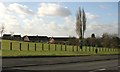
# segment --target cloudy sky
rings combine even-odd
[[[6,2],[4,3],[0,3],[0,26],[3,24],[5,27],[5,33],[15,32],[14,33],[14,34],[29,35],[37,35],[56,36],[73,36],[77,37],[77,35],[75,31],[75,26],[76,18],[75,20],[76,12],[79,7],[84,8],[87,18],[87,28],[85,33],[85,37],[89,37],[93,32],[94,34],[95,32],[96,36],[101,36],[102,34],[107,32],[110,33],[115,34],[113,33],[118,33],[118,3],[116,2],[59,2],[55,3],[51,2],[52,3],[30,2]]]

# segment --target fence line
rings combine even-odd
[[[42,43],[40,44],[41,46],[40,47],[42,51],[48,50],[49,51],[54,50],[55,51],[59,51],[57,50],[63,51],[67,51],[76,52],[74,51],[79,52],[92,52],[96,53],[105,52],[117,52],[118,50],[119,49],[110,48],[112,49],[108,48],[102,47],[104,48],[100,47],[94,46],[96,47],[86,46],[81,49],[79,46],[74,45],[60,44],[59,45],[55,44],[48,44]],[[13,48],[14,44],[15,43],[10,42],[9,47],[10,50],[15,50]],[[37,51],[38,50],[38,46],[37,43],[34,43],[34,44],[33,48],[34,46],[34,51]],[[23,48],[23,43],[19,43],[19,50],[22,51],[23,51],[22,46]],[[26,44],[27,48],[27,51],[31,50],[30,49],[30,43],[28,43]],[[46,44],[47,48],[45,46]],[[53,49],[52,48],[53,46]],[[59,49],[58,50],[58,48],[59,48]]]

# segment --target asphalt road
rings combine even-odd
[[[21,70],[87,70],[92,71],[107,70],[118,70],[118,60],[107,60],[105,61],[98,61],[90,62],[76,63],[61,64],[49,65],[38,66],[34,66],[20,67],[16,67],[10,69],[14,69],[18,70],[16,69]]]
[[[48,57],[32,58],[3,58],[2,63],[4,64],[2,65],[3,71],[8,70],[20,70],[20,72],[24,70],[27,71],[31,71],[35,70],[33,71],[44,70],[87,70],[92,72],[96,71],[111,70],[118,70],[118,69],[120,66],[118,64],[118,55],[109,55],[105,56],[91,56],[75,57]]]

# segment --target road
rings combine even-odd
[[[78,57],[56,57],[50,58],[52,57],[48,58],[47,57],[43,58],[18,58],[12,59],[14,58],[10,59],[12,58],[8,59],[3,59],[3,70],[20,70],[20,72],[25,70],[26,71],[31,71],[35,70],[33,71],[44,70],[88,70],[90,72],[90,71],[92,72],[106,70],[118,70],[118,69],[120,66],[118,64],[118,56],[116,55],[111,56],[107,55],[109,56],[94,56]]]
[[[48,65],[38,66],[34,66],[20,67],[15,67],[10,69],[23,70],[87,70],[92,71],[107,70],[118,70],[118,60],[108,60],[106,61],[98,61],[90,62],[76,63],[62,64]]]

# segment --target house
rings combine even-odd
[[[70,37],[52,37],[53,38],[51,39],[51,37],[50,37],[47,39],[52,40],[53,39],[54,39],[54,43],[59,44],[67,44],[69,40],[70,39],[75,39],[73,36],[72,38]]]
[[[12,38],[11,34],[3,34],[2,39],[11,40]]]
[[[27,35],[23,38],[24,41],[29,42],[30,40]]]
[[[55,43],[55,41],[53,37],[50,38],[48,43],[53,44]]]
[[[21,40],[21,35],[13,35],[13,39],[16,40]]]
[[[30,42],[48,42],[48,37],[46,36],[27,36]],[[23,36],[23,41],[27,41],[25,40],[26,36]]]

